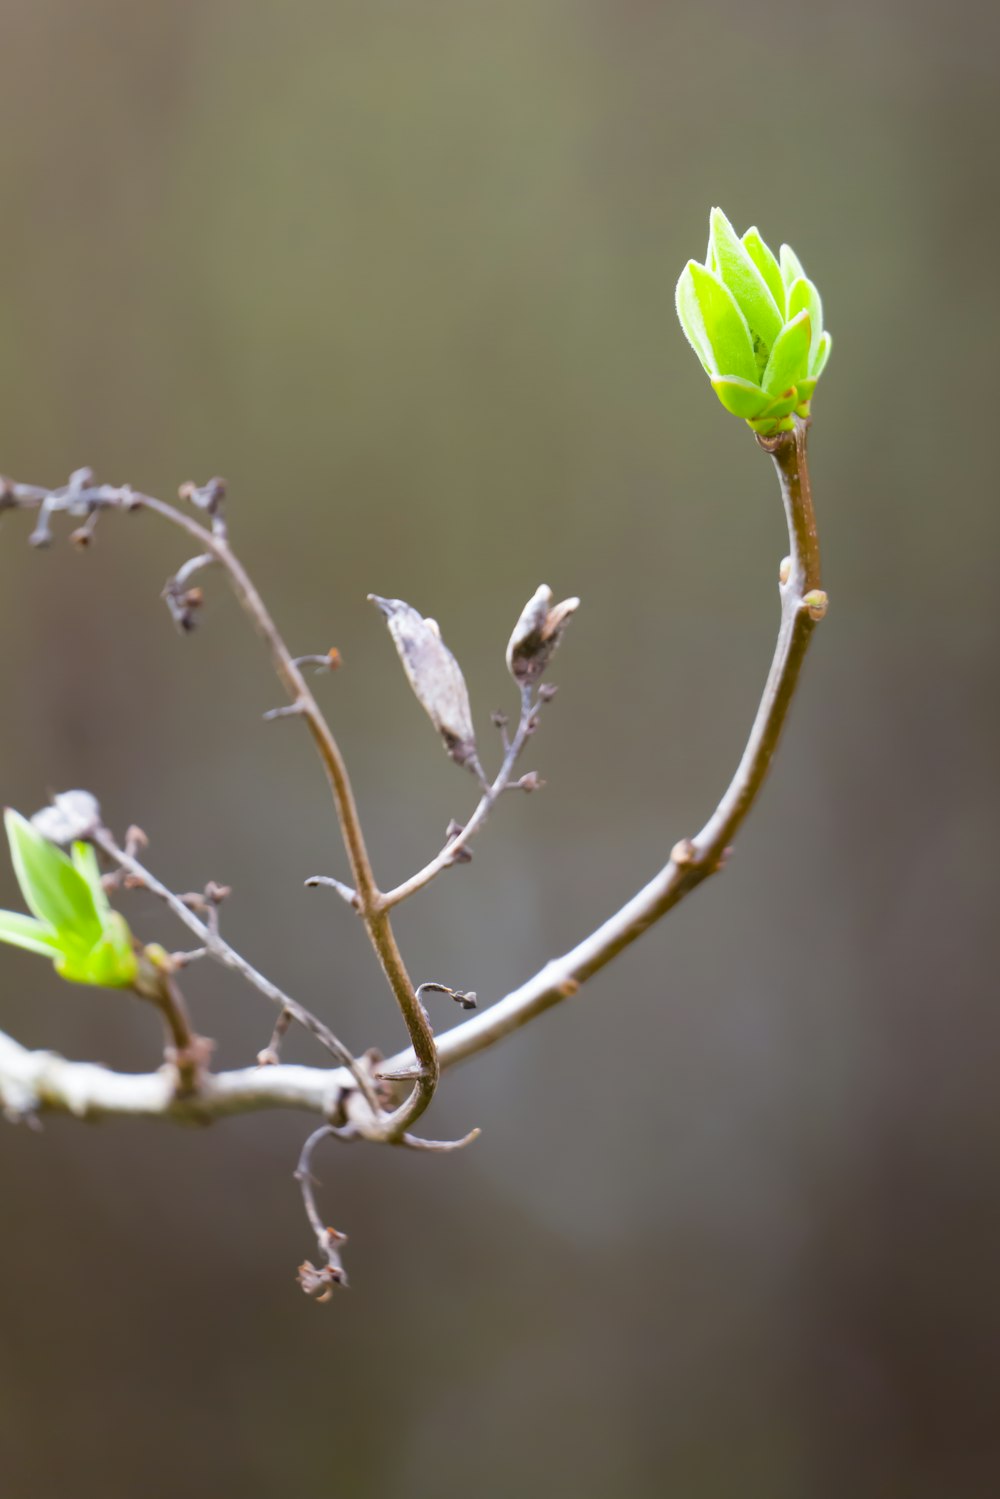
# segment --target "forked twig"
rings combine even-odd
[[[696,835],[677,841],[665,866],[600,927],[490,1008],[434,1038],[420,995],[433,988],[462,996],[442,984],[414,988],[396,946],[389,911],[468,853],[468,844],[512,780],[514,766],[535,724],[541,690],[522,681],[521,715],[516,732],[505,740],[503,763],[466,824],[423,869],[384,894],[375,881],[341,752],[302,675],[302,666],[321,658],[292,658],[245,571],[229,548],[222,517],[219,480],[186,495],[211,518],[207,527],[170,505],[126,488],[96,485],[84,469],[58,491],[0,481],[0,508],[36,510],[35,545],[48,544],[53,516],[66,511],[90,524],[104,509],[154,511],[194,538],[199,554],[176,575],[178,609],[191,609],[190,576],[211,561],[223,567],[241,604],[265,639],[293,712],[305,718],[330,781],[352,873],[353,888],[325,878],[358,910],[405,1019],[412,1045],[378,1066],[380,1085],[318,1019],[262,976],[187,905],[102,827],[93,838],[118,866],[162,898],[211,955],[240,973],[281,1010],[272,1042],[274,1053],[291,1017],[316,1036],[343,1065],[338,1069],[298,1068],[280,1065],[203,1076],[188,1096],[160,1073],[135,1078],[23,1048],[0,1033],[0,1103],[13,1118],[53,1109],[93,1118],[111,1114],[208,1119],[255,1108],[290,1107],[318,1112],[329,1122],[309,1136],[296,1172],[323,1264],[299,1271],[304,1290],[323,1299],[345,1279],[338,1251],[344,1237],[323,1224],[316,1208],[310,1166],[313,1149],[326,1136],[367,1139],[427,1151],[453,1150],[476,1138],[477,1131],[454,1143],[417,1139],[409,1130],[432,1098],[441,1070],[487,1049],[578,989],[720,867],[762,788],[783,730],[814,627],[826,612],[806,453],[808,421],[789,432],[759,440],[777,470],[788,529],[790,553],[779,570],[781,617],[773,661],[742,758],[715,811]],[[393,1111],[387,1107],[404,1083],[413,1087]]]
[[[120,847],[108,829],[101,827],[93,832],[93,840],[112,861],[164,902],[178,919],[197,937],[209,955],[236,972],[280,1009],[281,1015],[288,1015],[312,1035],[348,1070],[376,1114],[379,1110],[379,1104],[370,1077],[349,1050],[323,1022],[262,974],[246,959],[221,937],[215,924],[203,921],[191,908],[190,904],[167,887],[132,853]]]

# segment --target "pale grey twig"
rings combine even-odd
[[[187,902],[168,888],[132,854],[119,846],[108,829],[102,827],[94,833],[94,842],[120,867],[164,902],[184,925],[195,934],[210,956],[240,974],[244,979],[316,1038],[351,1074],[375,1114],[379,1114],[379,1103],[370,1078],[348,1049],[325,1024],[261,973],[219,935],[218,930],[198,917]]]
[[[441,872],[457,863],[471,840],[484,824],[501,794],[512,785],[512,772],[528,739],[537,725],[537,711],[545,696],[536,698],[531,685],[521,685],[521,716],[515,734],[508,740],[504,726],[505,753],[499,770],[492,783],[488,784],[470,818],[445,844],[441,851],[420,870],[382,896],[385,908],[390,909],[426,886]]]

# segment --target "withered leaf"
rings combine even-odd
[[[425,618],[413,607],[401,600],[383,598],[372,594],[368,596],[385,615],[389,631],[413,691],[443,739],[448,753],[458,764],[477,763],[476,744],[468,693],[462,672],[454,656],[441,639],[439,628],[434,620]]]

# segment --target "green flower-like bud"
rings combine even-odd
[[[8,808],[4,818],[14,869],[23,896],[32,916],[0,910],[0,940],[51,958],[60,976],[70,981],[105,987],[129,987],[135,982],[138,966],[131,933],[123,917],[111,909],[101,882],[95,849],[87,842],[74,842],[69,857],[24,818]]]
[[[763,436],[792,429],[795,415],[808,417],[810,399],[830,353],[831,336],[823,330],[821,297],[793,251],[784,244],[777,259],[754,227],[740,238],[720,208],[711,212],[709,245],[705,265],[689,260],[677,284],[676,303],[682,329],[701,361],[722,404]]]

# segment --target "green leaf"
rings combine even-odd
[[[765,281],[782,316],[786,316],[786,290],[778,261],[756,227],[750,227],[742,237],[742,243]]]
[[[45,838],[21,815],[9,809],[5,813],[5,824],[15,871],[23,895],[31,912],[59,934],[70,933],[82,944],[91,946],[102,937],[102,925],[90,886],[65,854]]]
[[[765,391],[774,396],[779,396],[806,376],[811,334],[809,315],[807,311],[802,311],[785,325],[774,345],[761,383]]]
[[[58,940],[48,926],[32,917],[14,912],[0,911],[0,941],[52,958],[58,954]]]
[[[805,278],[805,272],[797,256],[790,246],[783,244],[780,248],[780,267],[786,287],[790,287],[798,278]]]
[[[768,396],[755,384],[732,376],[712,378],[712,386],[721,403],[731,413],[746,420],[760,416],[770,404]]]
[[[721,209],[714,208],[711,215],[711,241],[720,279],[733,294],[747,322],[758,348],[757,362],[761,368],[766,362],[768,354],[783,325],[783,317],[764,277]]]
[[[53,959],[58,975],[70,981],[107,987],[127,987],[133,985],[139,968],[132,936],[124,917],[111,909],[101,884],[96,852],[89,843],[74,842],[69,858],[18,813],[8,810],[4,817],[14,866],[23,895],[34,916],[0,911],[0,940]]]
[[[92,843],[77,841],[71,845],[70,856],[73,866],[85,881],[92,894],[96,911],[103,925],[111,913],[110,903],[103,885],[96,850]]]
[[[70,852],[71,862],[76,870],[92,889],[101,889],[100,882],[100,874],[96,851],[92,844],[81,841],[76,841],[71,845]]]
[[[129,929],[120,913],[111,911],[109,915],[109,923],[106,937],[87,952],[67,951],[57,957],[55,966],[59,976],[68,981],[110,988],[130,987],[134,983],[138,969],[138,963]]]
[[[824,332],[815,351],[810,355],[809,373],[813,380],[818,380],[826,365],[832,346],[832,338],[828,332]]]
[[[811,330],[810,362],[817,349],[823,332],[823,314],[821,300],[817,289],[813,283],[804,277],[799,277],[792,283],[788,293],[788,314],[789,320],[803,310],[809,311]]]
[[[708,374],[713,374],[713,357],[711,345],[705,330],[694,282],[693,271],[698,263],[691,260],[685,267],[678,281],[675,294],[675,304],[682,331]]]
[[[690,261],[678,281],[676,298],[678,315],[684,332],[709,375],[733,375],[753,383],[758,373],[750,329],[733,295],[711,271],[694,261]]]

